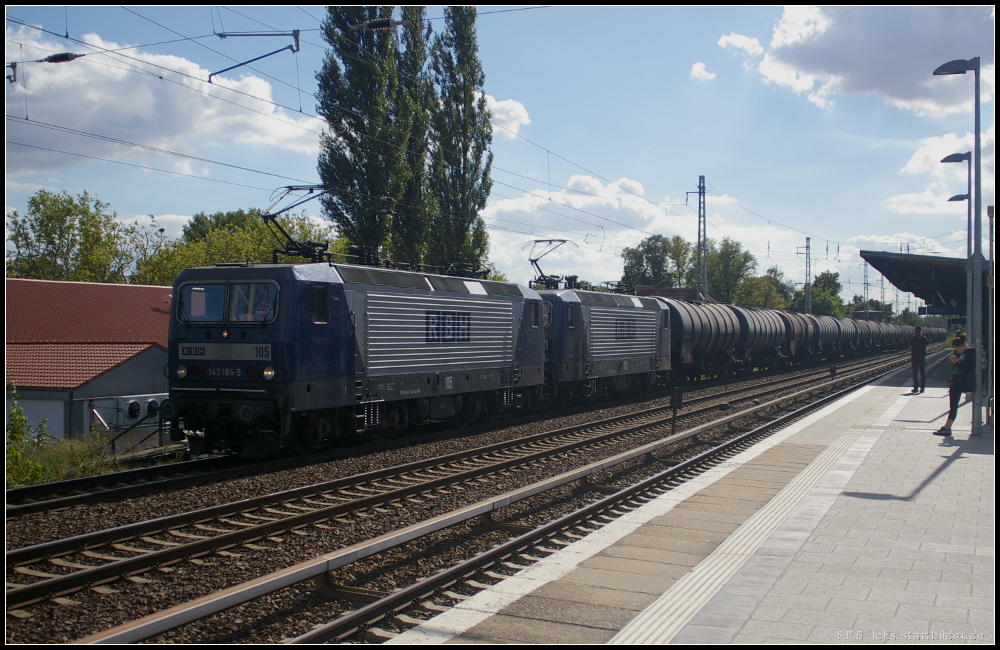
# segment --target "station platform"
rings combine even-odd
[[[580,540],[394,638],[388,643],[583,643],[644,644],[685,643],[994,643],[994,435],[971,436],[971,404],[962,404],[951,438],[932,435],[947,418],[949,363],[944,352],[928,358],[927,392],[912,396],[909,366],[858,390]]]

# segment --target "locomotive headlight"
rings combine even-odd
[[[265,366],[262,371],[262,376],[267,380],[272,380],[275,375],[275,370],[270,366]]]
[[[175,368],[176,376],[180,379],[184,379],[187,375],[187,369],[184,364],[180,364]]]

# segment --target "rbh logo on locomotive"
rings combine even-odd
[[[471,314],[467,312],[443,311],[435,311],[427,310],[425,314],[425,342],[432,343],[442,343],[467,342],[471,340]]]

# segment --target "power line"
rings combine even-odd
[[[546,200],[557,205],[581,212],[588,215],[607,222],[612,223],[624,230],[633,230],[649,236],[655,234],[636,227],[629,226],[615,221],[612,219],[563,203],[547,198]],[[497,184],[530,194],[531,192],[515,186],[505,183],[493,179],[492,183]],[[570,216],[557,213],[553,213],[571,219],[577,220]],[[552,212],[539,207],[538,209],[545,211]],[[588,224],[592,226],[597,224]]]
[[[187,38],[181,33],[140,14],[126,7],[121,8],[168,31],[182,37]],[[302,90],[278,78],[256,69],[248,65],[245,67],[288,87],[294,89],[301,91]],[[238,60],[204,44],[196,42],[194,43],[198,45],[234,62],[239,63]],[[288,110],[296,110],[291,108]]]
[[[13,22],[37,29],[42,32],[88,47],[98,54],[111,54],[172,73],[182,77],[208,84],[205,80],[183,72],[160,65],[89,44],[83,41],[64,36],[27,23],[8,18]],[[294,122],[281,119],[275,115],[266,113],[184,84],[146,70],[136,69],[135,72],[155,77],[159,79],[202,94],[207,96],[262,115],[279,121],[287,125],[321,135],[321,132],[310,129]],[[213,87],[228,91],[248,98],[257,101],[294,112],[299,112],[297,109],[232,88],[221,85],[213,85]],[[319,116],[303,113],[302,114],[318,120]],[[36,48],[48,51],[43,48]]]
[[[250,172],[302,183],[310,183],[311,181],[290,177],[214,160],[132,142],[125,140],[79,130],[34,120],[29,120],[10,115],[6,115],[7,120],[14,120],[18,123],[91,138],[113,143],[125,145],[153,152],[166,154],[188,159]]]
[[[218,34],[209,34],[205,35],[190,37],[185,37],[152,43],[139,45],[134,45],[108,50],[106,52],[117,52],[122,50],[137,49],[200,39],[211,38]],[[8,15],[6,19],[19,25],[33,28],[40,31],[44,31],[68,40],[76,40],[70,38],[66,35],[58,35],[53,32],[49,32],[41,27],[13,17]]]
[[[128,166],[137,168],[148,171],[153,171],[203,180],[259,190],[268,192],[272,192],[273,188],[270,189],[204,177],[175,171],[165,170],[92,156],[64,151],[7,140],[4,141],[8,144],[15,145],[62,154]]]
[[[495,122],[491,123],[499,128],[511,133],[517,137],[523,139],[531,144],[544,150],[548,153],[575,166],[592,175],[605,181],[610,185],[617,185],[622,189],[636,196],[641,200],[670,214],[672,212],[661,206],[652,202],[623,186],[621,186],[619,181],[612,181],[600,175],[595,173],[580,165],[524,137],[519,134],[512,131],[506,127]],[[181,76],[202,81],[202,80],[182,72],[174,70],[155,64],[135,59],[126,55],[119,54],[115,51],[110,50],[91,45],[79,40],[66,37],[34,25],[12,18],[7,18],[15,22],[25,25],[60,38],[64,38],[71,41],[76,42],[92,49],[100,53],[113,53],[117,56],[121,56],[127,58],[168,71]],[[226,90],[258,100],[291,111],[295,111],[295,109],[266,99],[261,98],[230,88],[226,88]],[[144,19],[164,29],[183,37],[184,35],[141,15],[130,9],[123,7],[123,8],[139,17]],[[385,142],[373,137],[368,134],[364,134],[364,137],[389,146],[400,148],[402,145],[395,145],[391,143]],[[239,104],[234,103],[217,96],[203,91],[199,91],[207,96],[219,99],[235,105],[243,107],[243,106]],[[338,109],[345,112],[362,118],[365,117],[353,111],[337,106]],[[197,44],[234,61],[234,59],[223,54],[214,49],[199,43],[195,43]],[[292,125],[314,133],[320,134],[320,133],[293,123],[286,122],[285,120],[278,120],[288,124],[292,124]],[[251,19],[270,29],[275,29],[265,23]],[[291,88],[295,87],[280,80],[276,79],[275,80]],[[368,54],[372,54],[357,44],[359,50]],[[301,113],[316,119],[321,119],[317,116],[306,113]],[[359,61],[364,62],[360,59],[346,54],[344,55]],[[306,91],[306,93],[316,99],[316,96]],[[180,40],[190,40],[187,36]],[[182,87],[189,88],[191,87],[180,84]],[[265,115],[269,115],[258,111],[253,111]],[[251,111],[255,110],[248,107],[244,107]],[[599,216],[588,213],[599,218],[605,219]],[[498,12],[488,12],[491,13],[502,13],[503,11]],[[526,191],[519,188],[513,188],[522,191]],[[574,209],[578,209],[571,206],[565,206]],[[146,74],[151,74],[144,71],[140,71]],[[274,116],[269,116],[275,119],[279,119]],[[398,130],[398,127],[389,127]],[[273,79],[275,78],[265,74],[267,76]],[[653,233],[645,233],[649,235]],[[158,77],[162,79],[164,77]],[[647,232],[639,230],[641,232]]]
[[[678,213],[667,209],[663,204],[656,204],[644,198],[638,201],[625,199],[620,197],[613,197],[571,188],[567,186],[563,186],[555,185],[556,188],[578,194],[616,201],[622,203],[628,203],[642,205],[650,205],[662,209],[669,214],[679,216],[683,216]],[[542,183],[538,179],[527,176],[508,170],[493,165],[492,169],[528,180]],[[668,204],[671,205],[684,205],[692,209],[686,204]]]

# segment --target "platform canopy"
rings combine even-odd
[[[951,308],[960,313],[965,313],[966,297],[966,258],[952,258],[929,255],[916,255],[862,250],[859,255],[901,291],[909,292],[924,300],[929,307]]]

